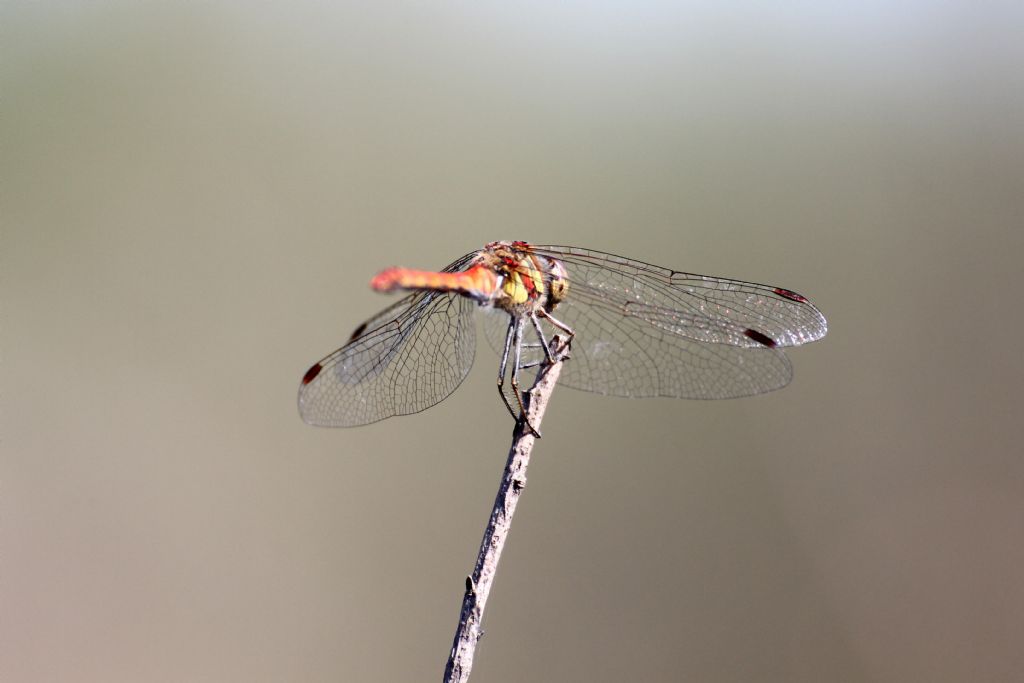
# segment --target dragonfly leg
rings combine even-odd
[[[555,318],[545,310],[539,309],[538,315],[547,319],[552,325],[566,333],[567,337],[561,345],[557,352],[558,358],[562,358],[564,353],[568,351],[575,334],[574,330],[564,323]],[[546,343],[544,348],[548,349]],[[550,350],[548,353],[550,359]]]
[[[540,343],[543,348],[548,364],[554,364],[556,361],[552,353],[547,340],[544,334],[536,313],[530,312],[530,319],[539,339]],[[531,363],[531,367],[538,363]]]
[[[515,320],[515,336],[514,363],[512,371],[511,385],[515,393],[516,398],[520,411],[520,417],[536,438],[541,438],[540,432],[530,423],[525,406],[522,399],[522,394],[519,384],[519,375],[521,363],[521,354],[523,331],[523,322],[520,317]]]
[[[508,361],[514,338],[516,334],[516,330],[518,326],[516,318],[510,317],[504,348],[501,360],[497,384],[498,390],[503,402],[510,413],[517,420],[518,416],[503,391]]]

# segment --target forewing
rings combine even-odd
[[[697,341],[753,348],[764,346],[764,336],[778,346],[795,346],[820,339],[827,333],[827,324],[820,311],[803,296],[784,288],[723,278],[681,272],[601,252],[573,247],[545,245],[533,247],[535,251],[562,261],[568,273],[569,285],[568,300],[584,301],[616,310],[620,316],[638,319],[672,334]]]

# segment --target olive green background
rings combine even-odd
[[[830,319],[826,340],[791,352],[796,380],[783,392],[734,401],[623,400],[557,390],[490,602],[473,681],[1013,681],[1024,671],[1024,434],[1021,288],[1024,247],[1024,11],[1018,3],[881,3],[279,3],[2,3],[2,236],[0,256],[0,679],[7,681],[438,681],[513,427],[494,389],[497,357],[482,343],[472,375],[450,399],[424,413],[350,430],[311,429],[298,419],[294,395],[305,368],[343,342],[356,324],[393,299],[369,291],[368,278],[389,264],[434,269],[497,238],[587,246],[680,269],[783,285],[809,296]]]

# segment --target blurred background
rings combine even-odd
[[[389,264],[434,269],[496,238],[582,245],[679,269],[777,284],[807,294],[830,319],[827,339],[790,352],[796,379],[781,393],[723,402],[613,399],[561,389],[554,395],[487,613],[473,681],[1013,681],[1024,668],[1024,501],[1022,316],[1010,296],[1024,273],[1024,10],[1018,2],[586,3],[2,3],[2,243],[0,247],[0,679],[7,681],[439,681],[513,426],[493,388],[498,358],[482,342],[473,374],[450,399],[424,413],[345,431],[304,426],[294,402],[301,374],[392,299],[369,291],[369,277]]]

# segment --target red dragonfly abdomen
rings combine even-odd
[[[387,268],[373,277],[370,284],[375,291],[390,292],[397,289],[443,291],[452,291],[482,301],[486,301],[492,299],[499,286],[498,276],[490,269],[482,265],[477,265],[461,272],[440,272],[424,271],[398,267]]]

